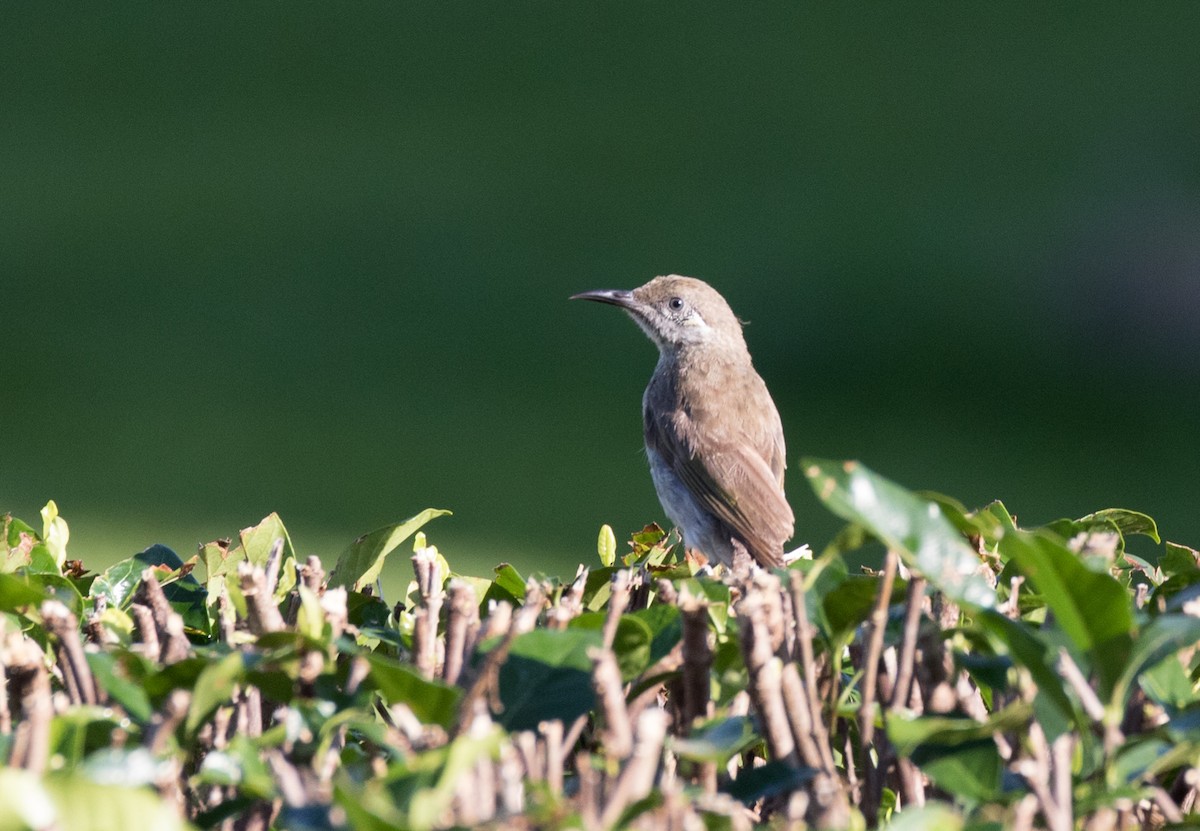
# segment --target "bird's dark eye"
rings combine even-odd
[[[672,297],[668,302],[668,307],[673,311],[681,311],[684,307],[684,301],[679,297]]]

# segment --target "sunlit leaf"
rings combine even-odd
[[[17,768],[0,767],[0,831],[25,831],[29,829],[46,829],[55,827],[58,814],[58,809],[51,795],[43,785],[41,777],[30,771]]]
[[[359,537],[339,555],[328,584],[331,588],[343,586],[357,591],[374,582],[382,570],[386,557],[402,543],[433,518],[451,514],[449,510],[427,509],[418,514],[397,524],[385,527]]]
[[[59,827],[68,831],[109,831],[113,829],[138,829],[142,831],[182,831],[185,827],[177,808],[148,787],[136,788],[97,783],[79,774],[65,774],[46,777],[43,781],[45,790],[56,806]]]
[[[612,527],[606,524],[600,529],[597,547],[599,558],[603,566],[610,567],[614,565],[616,560],[616,539]]]
[[[496,596],[490,591],[485,599],[510,599],[518,603],[524,600],[526,588],[525,581],[515,567],[507,563],[503,563],[495,567],[494,585],[502,593]]]
[[[931,803],[921,806],[910,806],[896,814],[888,827],[888,831],[963,831],[965,824],[964,818],[948,805],[937,803]]]
[[[57,567],[61,570],[67,558],[67,546],[69,539],[69,529],[65,520],[59,515],[58,508],[54,500],[50,500],[41,510],[43,521],[42,541],[52,556]]]
[[[1000,542],[1000,551],[1018,566],[1054,613],[1056,622],[1079,650],[1088,655],[1099,673],[1103,696],[1107,696],[1126,665],[1132,642],[1133,627],[1132,602],[1129,592],[1109,574],[1090,570],[1056,536],[1043,532],[1015,532],[1006,533]]]
[[[1113,508],[1098,511],[1081,518],[1079,522],[1083,523],[1100,520],[1112,522],[1118,529],[1124,537],[1135,535],[1143,535],[1149,537],[1157,544],[1161,542],[1157,526],[1153,518],[1143,513],[1126,509]]]
[[[437,724],[448,730],[456,720],[458,704],[462,694],[461,689],[446,684],[438,680],[427,679],[410,667],[377,653],[366,656],[371,665],[371,678],[388,704],[406,704],[422,722]]]
[[[1141,673],[1167,659],[1174,660],[1174,654],[1180,650],[1195,647],[1200,641],[1200,618],[1181,614],[1168,614],[1159,616],[1142,629],[1134,642],[1126,660],[1122,664],[1119,678],[1113,687],[1111,698],[1114,707],[1123,709],[1134,683]]]
[[[876,474],[859,463],[806,459],[801,463],[816,495],[837,516],[865,527],[949,597],[958,602],[986,608],[995,604],[994,590],[980,573],[981,560],[935,502],[925,499]]]

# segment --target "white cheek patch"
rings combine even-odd
[[[683,324],[689,328],[702,332],[711,331],[711,327],[707,324],[699,314],[693,313],[684,320]]]

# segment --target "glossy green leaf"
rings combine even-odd
[[[455,722],[462,690],[438,680],[427,679],[410,667],[377,653],[373,653],[366,656],[371,666],[371,678],[388,704],[406,704],[422,722],[436,724],[449,730]]]
[[[981,560],[935,502],[925,499],[876,474],[859,463],[806,459],[801,463],[817,497],[837,516],[865,527],[886,545],[897,551],[907,564],[923,575],[936,587],[957,602],[985,608],[992,606],[995,600],[994,590],[980,573]]]
[[[1131,646],[1134,626],[1130,593],[1110,574],[1091,570],[1054,535],[1043,532],[1027,532],[1013,531],[1006,534],[999,543],[1002,554],[1015,563],[1054,614],[1056,623],[1065,632],[1077,649],[1089,656],[1100,677],[1102,696],[1107,696],[1126,665]]]
[[[999,640],[1003,644],[1014,663],[1027,669],[1038,687],[1039,694],[1034,699],[1034,713],[1048,738],[1052,740],[1071,729],[1072,725],[1082,725],[1086,723],[1077,712],[1065,690],[1065,683],[1055,668],[1057,657],[1051,653],[1049,646],[1024,623],[1010,619],[993,610],[986,610],[977,615],[976,624]]]
[[[594,703],[594,693],[591,680],[592,663],[587,652],[588,648],[601,646],[602,638],[599,631],[587,629],[573,629],[561,630],[538,629],[518,636],[513,642],[508,657],[499,670],[499,691],[503,710],[497,714],[497,720],[509,731],[533,729],[542,721],[559,719],[568,724],[591,709]]]
[[[451,514],[449,510],[427,509],[402,522],[373,531],[358,538],[341,553],[327,584],[331,587],[344,586],[357,591],[374,582],[382,570],[386,557],[402,543],[433,518]]]
[[[141,576],[147,566],[143,562],[131,557],[109,567],[94,580],[88,595],[93,598],[104,597],[109,605],[119,608],[124,608],[133,595],[141,581]]]

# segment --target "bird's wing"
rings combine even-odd
[[[739,441],[726,442],[697,455],[684,415],[684,423],[672,423],[652,418],[645,419],[645,437],[648,446],[658,451],[662,458],[670,460],[674,471],[704,508],[726,525],[745,545],[756,561],[767,567],[780,566],[783,543],[793,535],[794,515],[784,496],[780,482],[782,470],[777,474],[750,443]]]

